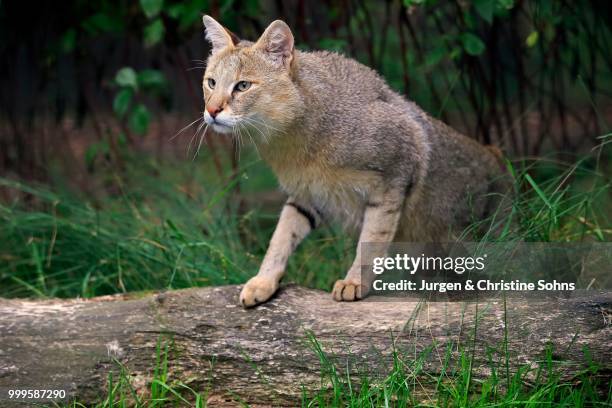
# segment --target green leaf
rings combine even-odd
[[[162,18],[158,18],[150,24],[144,28],[144,41],[146,46],[150,47],[160,42],[164,36],[165,28],[161,19]]]
[[[425,55],[426,57],[424,63],[424,68],[428,69],[437,65],[447,56],[447,52],[446,47],[442,45],[438,45]]]
[[[132,130],[137,134],[144,135],[147,131],[149,126],[150,120],[150,113],[147,108],[142,104],[138,104],[133,110],[130,115],[129,121],[129,125]]]
[[[166,12],[171,18],[176,19],[178,20],[183,14],[184,16],[186,6],[182,3],[176,3],[178,4],[169,5],[167,8]]]
[[[343,51],[347,45],[346,41],[342,39],[324,38],[319,41],[319,48],[320,48],[333,51]]]
[[[123,117],[126,113],[128,109],[132,99],[133,92],[131,88],[122,88],[116,95],[113,102],[113,110],[119,117]]]
[[[67,30],[61,38],[60,41],[60,47],[63,53],[69,53],[73,51],[76,45],[76,31],[74,28],[70,28],[72,29]]]
[[[480,21],[477,18],[474,13],[473,13],[467,9],[463,12],[463,18],[465,25],[466,31],[476,30],[475,29]]]
[[[123,67],[118,71],[116,75],[115,80],[117,84],[123,87],[129,87],[135,90],[137,89],[137,77],[135,71],[130,67]]]
[[[153,18],[159,14],[163,6],[164,0],[140,0],[140,4],[143,11],[145,15],[149,18]]]
[[[201,24],[201,16],[202,10],[209,10],[210,8],[208,0],[193,0],[189,1],[184,1],[174,4],[168,6],[165,10],[168,15],[179,22],[179,30],[185,30],[191,28],[193,28],[194,24]]]
[[[501,19],[505,19],[509,17],[510,10],[514,9],[515,4],[514,0],[497,0],[496,5],[494,11],[494,15],[499,18]]]
[[[539,34],[538,31],[532,31],[528,36],[526,39],[526,43],[527,47],[531,48],[535,46],[537,43],[539,38]]]
[[[146,69],[139,72],[137,76],[138,83],[141,88],[148,89],[160,89],[166,87],[166,80],[163,73],[158,70],[150,69]]]
[[[242,11],[244,15],[254,18],[256,18],[260,16],[262,11],[261,9],[261,5],[259,0],[248,0],[242,5],[243,10]]]
[[[84,154],[85,163],[88,168],[92,167],[95,160],[98,155],[99,151],[99,145],[96,143],[92,143],[85,151],[85,156]]]
[[[403,0],[403,3],[406,8],[423,4],[425,0]]]
[[[88,33],[92,34],[96,34],[100,32],[120,32],[124,30],[125,22],[120,17],[106,14],[101,12],[91,16],[83,21],[81,25]]]
[[[483,19],[489,23],[491,23],[493,19],[493,15],[495,8],[496,4],[496,0],[473,0],[473,5],[477,12]]]
[[[90,144],[85,151],[84,157],[86,165],[91,168],[95,162],[96,158],[109,152],[109,147],[107,142],[103,140],[99,142]]]
[[[468,54],[473,56],[477,56],[483,53],[486,48],[485,44],[482,41],[479,37],[471,33],[465,33],[461,35],[461,37],[463,46],[465,50]]]
[[[455,59],[459,58],[462,54],[462,48],[458,46],[454,46],[451,51],[449,55],[450,59],[454,60]]]
[[[513,8],[514,6],[514,0],[497,0],[497,2],[498,8],[503,9],[509,10]]]

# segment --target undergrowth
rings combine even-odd
[[[273,229],[281,201],[269,208],[244,205],[255,189],[267,190],[273,187],[272,178],[259,162],[253,161],[243,166],[237,174],[219,183],[205,173],[194,172],[194,164],[168,165],[141,160],[136,168],[108,179],[114,193],[93,199],[59,188],[53,190],[1,177],[0,186],[11,199],[0,204],[0,297],[89,297],[115,293],[242,283],[256,272]],[[472,377],[473,355],[460,345],[431,345],[445,352],[441,374],[433,376],[424,369],[431,347],[415,358],[393,349],[389,370],[381,377],[366,372],[356,375],[346,364],[324,351],[325,347],[311,334],[307,340],[321,365],[321,385],[318,390],[303,391],[302,406],[447,406],[451,407],[542,406],[611,406],[609,386],[596,363],[587,360],[584,368],[571,378],[562,377],[551,351],[536,365],[519,367],[510,374],[491,359],[489,368],[491,374],[482,381]],[[568,164],[549,159],[507,163],[515,181],[510,218],[496,216],[473,224],[473,229],[502,230],[505,238],[543,242],[609,241],[612,236],[610,217],[612,206],[610,171],[600,159],[609,152],[611,139],[608,134],[595,154]],[[119,407],[206,406],[207,390],[194,389],[169,375],[166,349],[160,345],[147,393],[135,395],[128,369],[123,367],[109,375],[107,389],[96,408]],[[329,290],[333,282],[349,267],[355,242],[326,225],[305,242],[290,262],[287,279],[311,287]],[[424,381],[434,385],[434,394],[424,395],[418,391]],[[77,401],[69,407],[82,407]]]
[[[0,205],[0,297],[89,297],[114,293],[242,283],[256,272],[273,229],[282,197],[274,208],[254,207],[244,211],[246,197],[257,195],[244,189],[254,186],[264,189],[273,189],[272,178],[258,161],[247,163],[237,174],[223,182],[215,181],[210,177],[194,175],[193,164],[173,167],[141,160],[132,172],[110,178],[117,192],[95,200],[0,177],[0,188],[6,189],[14,199]],[[502,231],[501,240],[509,239],[540,242],[607,241],[612,237],[612,193],[609,169],[602,168],[597,156],[589,156],[570,164],[545,159],[507,164],[515,181],[511,212],[505,217],[495,214],[489,219],[475,222],[469,230],[485,230],[481,240],[491,240],[488,231]],[[354,241],[327,224],[304,242],[290,261],[286,279],[307,286],[327,290],[348,267],[354,250]]]
[[[506,356],[498,356],[505,347],[487,348],[487,362],[478,369],[490,372],[488,376],[474,375],[473,354],[468,345],[450,343],[442,345],[433,344],[416,354],[398,349],[392,339],[393,349],[380,359],[386,360],[388,368],[385,374],[375,373],[367,366],[356,368],[357,363],[350,358],[346,361],[328,352],[312,332],[306,332],[305,343],[320,363],[321,385],[313,390],[303,389],[301,400],[291,404],[306,407],[466,407],[472,408],[497,407],[612,407],[612,390],[605,371],[589,358],[589,352],[585,350],[585,364],[570,377],[563,374],[562,363],[555,360],[553,347],[548,347],[540,360],[508,370]],[[156,354],[145,388],[138,388],[128,368],[115,360],[116,369],[108,374],[105,391],[97,404],[86,405],[77,400],[66,403],[54,403],[48,406],[58,408],[121,408],[125,407],[152,408],[172,406],[202,408],[207,406],[212,389],[212,380],[200,389],[171,376],[169,357],[171,342],[159,339]],[[238,406],[249,406],[230,389],[225,390],[223,401]],[[433,358],[441,362],[435,374],[427,370],[427,362]]]

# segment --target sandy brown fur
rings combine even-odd
[[[232,39],[217,22],[205,16],[205,26],[214,46],[204,77],[204,92],[207,105],[223,108],[216,120],[237,124],[230,129],[234,134],[251,137],[263,158],[273,169],[282,188],[297,207],[285,207],[259,274],[245,286],[240,298],[244,305],[249,306],[265,301],[277,288],[289,255],[311,227],[307,219],[338,221],[349,230],[360,234],[356,258],[345,279],[338,281],[332,293],[337,300],[354,300],[365,296],[365,288],[360,279],[360,266],[369,261],[360,258],[360,245],[369,242],[390,242],[394,240],[425,242],[449,240],[475,219],[486,217],[489,210],[493,180],[501,175],[499,153],[460,134],[441,122],[429,116],[415,104],[392,90],[375,71],[349,58],[331,52],[304,52],[293,49],[293,35],[285,23],[278,21],[272,23],[256,43]],[[249,81],[251,88],[245,92],[231,92],[232,84],[241,80]],[[214,78],[217,84],[213,90],[206,86],[208,78]],[[225,127],[208,118],[217,131],[226,131]]]

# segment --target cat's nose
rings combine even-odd
[[[207,111],[213,119],[214,118],[224,109],[222,107],[218,106],[207,106]]]

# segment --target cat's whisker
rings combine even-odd
[[[265,128],[268,137],[264,137],[266,143],[270,143],[269,142],[272,137],[271,132],[272,134],[271,128],[274,132],[286,135],[286,131],[277,128],[273,126],[262,120],[260,120],[253,118],[249,118],[255,123],[261,125]]]
[[[239,125],[243,127],[250,140],[256,151],[259,157],[261,158],[261,155],[258,149],[257,144],[253,138],[249,130],[244,124],[240,123]]]
[[[271,129],[277,132],[285,134],[287,132],[271,125],[268,122],[262,121],[259,122],[264,125],[266,128]]]
[[[261,135],[265,142],[267,142],[267,138],[266,136],[260,128],[253,122],[248,118],[245,118],[245,122],[251,127],[258,131]]]
[[[240,159],[240,155],[244,141],[243,140],[243,135],[241,130],[239,133],[240,134],[239,141],[238,159],[239,161]]]
[[[248,117],[246,118],[256,123],[260,124],[268,128],[274,130],[277,132],[282,133],[286,133],[286,132],[271,125],[265,121],[261,120],[262,119],[257,119],[254,117]]]
[[[202,133],[200,136],[198,146],[195,154],[193,159],[195,160],[195,159],[199,154],[203,141],[205,141],[206,135],[209,125],[207,123]]]
[[[169,141],[171,141],[186,130],[191,127],[199,121],[203,121],[203,116],[201,116],[189,124],[184,127],[171,137],[170,136]]]
[[[202,121],[196,130],[191,138],[188,146],[186,155],[189,156],[190,154],[191,148],[195,139],[196,139],[201,130],[207,122]]]
[[[235,151],[234,153],[238,160],[239,162],[240,158],[241,135],[239,125],[238,127],[236,122],[236,124],[232,125],[232,131],[235,136],[234,141],[235,139]]]
[[[266,124],[265,122],[257,120],[254,118],[248,118],[249,117],[245,118],[245,120],[249,125],[255,129],[261,134],[262,138],[265,143],[269,143],[269,142],[271,138],[271,133],[269,128]],[[258,125],[263,125],[265,132],[261,129]]]

